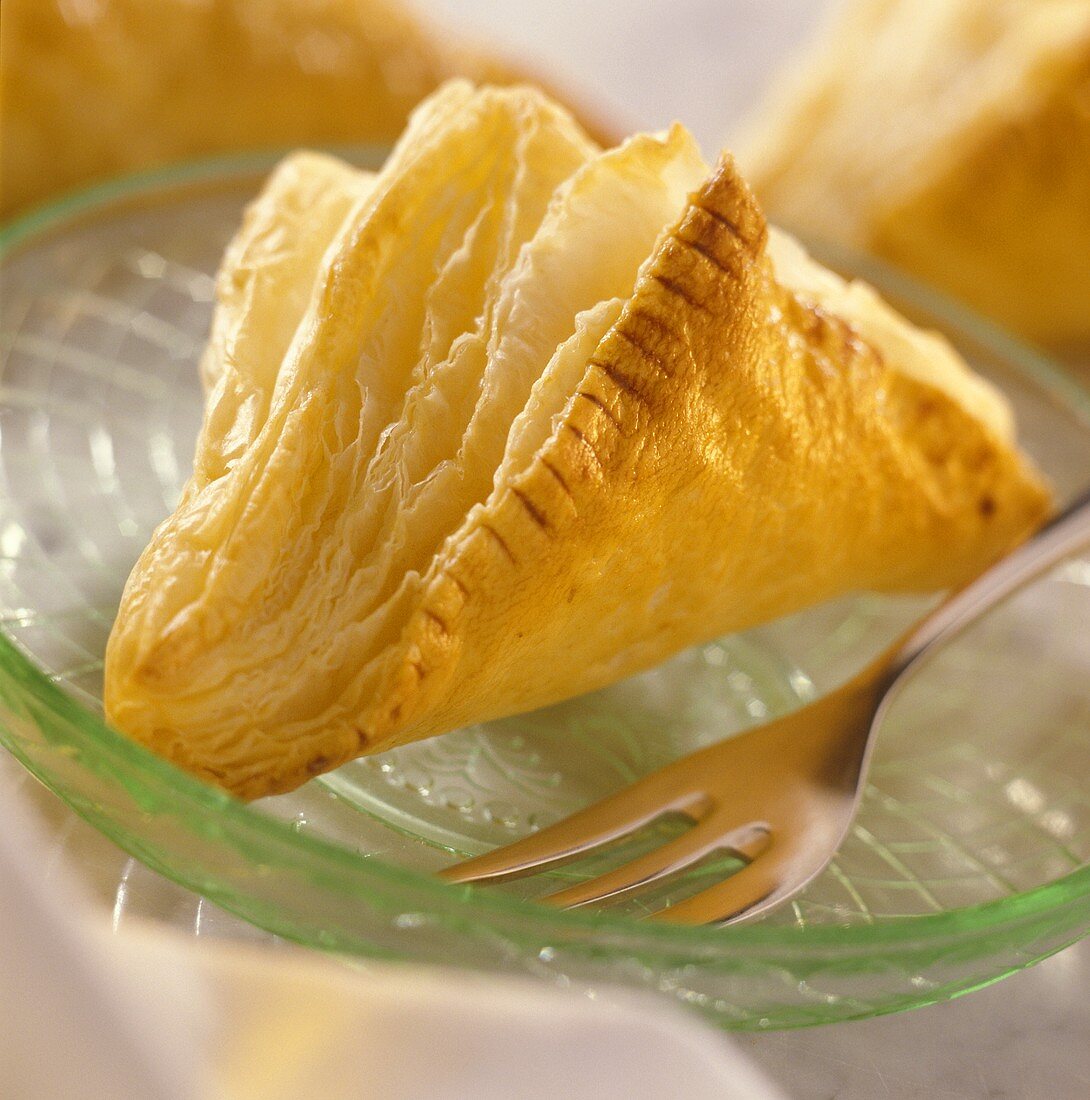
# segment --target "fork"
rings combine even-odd
[[[790,714],[686,756],[561,821],[503,847],[439,871],[441,878],[453,883],[501,881],[557,866],[627,836],[668,813],[680,813],[695,823],[686,833],[615,869],[540,899],[556,907],[571,908],[627,894],[688,867],[714,852],[732,853],[746,865],[723,881],[653,914],[651,918],[687,925],[733,922],[762,915],[797,894],[829,864],[847,834],[859,802],[875,735],[900,687],[928,656],[1008,596],[1090,542],[1090,495],[1088,491],[1016,550],[947,599],[841,687]]]

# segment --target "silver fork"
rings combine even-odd
[[[676,761],[562,821],[494,851],[441,870],[440,876],[453,883],[500,881],[556,866],[632,833],[667,813],[681,813],[696,823],[686,833],[616,869],[541,899],[559,908],[580,906],[631,892],[689,866],[714,851],[734,852],[746,865],[720,883],[653,914],[653,918],[687,925],[736,921],[767,912],[795,895],[828,865],[846,835],[858,805],[875,735],[897,690],[927,656],[1005,598],[1090,541],[1090,496],[1087,492],[1012,553],[940,605],[842,687],[792,713]]]

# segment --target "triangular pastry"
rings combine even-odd
[[[1090,347],[1090,0],[846,0],[817,39],[792,63],[741,141],[740,161],[758,197],[776,219],[809,234],[877,252],[1028,336],[1062,347]]]
[[[938,337],[914,330],[867,288],[823,271],[789,238],[771,229],[728,158],[709,172],[686,130],[639,136],[601,153],[562,110],[531,89],[479,90],[455,82],[423,104],[382,171],[371,177],[313,153],[288,158],[249,213],[219,276],[219,305],[203,373],[210,392],[191,482],[131,574],[107,651],[106,708],[111,721],[171,760],[247,799],[287,789],[359,755],[591,690],[658,662],[682,647],[787,613],[850,589],[927,590],[960,584],[1021,539],[1047,510],[1047,491],[1015,448],[1007,404]]]

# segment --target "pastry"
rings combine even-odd
[[[739,157],[758,196],[777,220],[810,234],[877,252],[1031,338],[1058,346],[1090,346],[1090,0],[849,0],[805,54],[790,65],[778,90],[750,125]]]
[[[514,69],[427,25],[396,0],[3,0],[0,44],[0,219],[73,187],[121,173],[219,153],[309,145],[390,143],[401,133],[411,107],[454,74],[498,83],[513,80]]]
[[[1009,407],[940,337],[913,329],[868,288],[823,270],[789,237],[771,228],[728,156],[712,171],[681,126],[600,151],[565,111],[531,88],[481,89],[453,81],[420,106],[384,168],[373,177],[315,153],[288,157],[249,212],[220,272],[217,315],[202,372],[209,392],[191,483],[131,573],[107,650],[106,710],[114,724],[184,768],[247,799],[287,790],[356,756],[592,690],[657,663],[683,647],[771,619],[849,590],[918,591],[959,585],[1001,555],[1041,521],[1049,494],[1014,444]]]

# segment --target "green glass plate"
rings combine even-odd
[[[535,895],[649,844],[647,835],[592,864],[489,890],[444,886],[427,872],[551,821],[681,754],[792,708],[844,679],[924,607],[925,601],[859,596],[687,652],[650,673],[550,709],[466,730],[354,763],[292,794],[246,806],[189,778],[108,728],[101,718],[102,654],[123,581],[154,526],[170,509],[186,476],[202,406],[195,367],[209,325],[217,259],[271,160],[252,158],[196,165],[109,184],[32,215],[3,232],[0,327],[0,739],[35,774],[91,823],[144,863],[268,930],[331,951],[522,973],[583,988],[612,982],[647,987],[694,1006],[727,1028],[789,1027],[875,1014],[941,1000],[992,981],[1062,948],[1090,928],[1090,560],[1072,560],[967,633],[905,691],[883,730],[859,819],[833,866],[789,907],[751,926],[687,930],[635,920],[646,908],[695,889],[730,867],[715,859],[664,885],[658,895],[593,913],[559,913],[532,903]],[[825,262],[866,277],[915,320],[943,330],[1013,401],[1027,446],[1064,498],[1090,481],[1090,398],[1074,382],[972,317],[867,260],[816,249]],[[354,151],[360,163],[378,164],[383,150]]]

